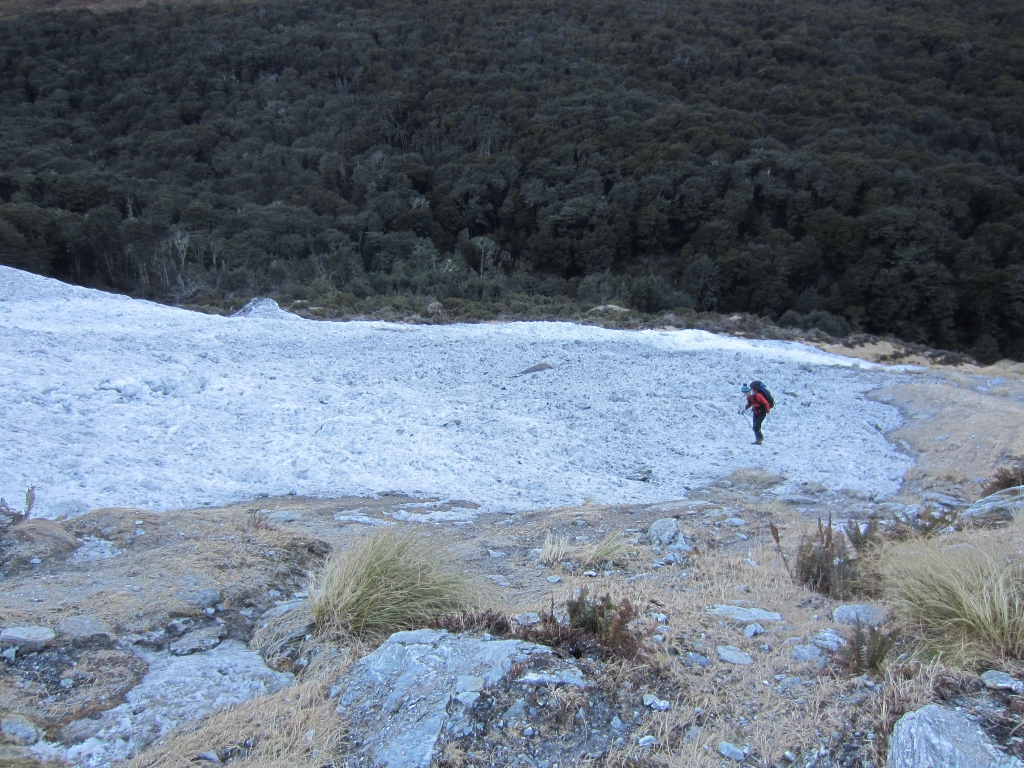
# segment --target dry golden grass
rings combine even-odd
[[[951,664],[972,665],[1024,659],[1024,520],[1018,520],[1012,527],[999,532],[975,531],[948,537],[916,540],[889,548],[882,564],[883,583],[887,600],[921,636],[920,652],[927,656],[941,655]]]
[[[464,574],[455,552],[445,547],[441,542],[411,528],[383,528],[369,538],[354,543],[347,550],[331,555],[321,571],[312,576],[310,582],[310,601],[318,633],[322,635],[350,635],[381,638],[395,631],[422,627],[441,615],[474,610],[483,606],[488,589],[478,577]]]
[[[621,559],[631,546],[628,540],[619,532],[610,532],[602,540],[593,546],[582,548],[574,555],[574,559],[583,567],[600,565],[606,563],[611,563]]]
[[[571,551],[571,547],[567,537],[559,535],[554,535],[548,529],[543,543],[540,556],[540,562],[545,565],[550,566],[556,565],[566,559]]]
[[[759,468],[749,468],[741,467],[734,470],[727,478],[731,482],[735,485],[740,486],[769,487],[778,484],[784,478]]]
[[[340,669],[333,669],[333,675],[301,683],[274,694],[258,698],[216,713],[196,724],[177,729],[126,764],[126,768],[194,768],[198,764],[211,764],[196,758],[203,752],[214,751],[223,760],[228,750],[239,749],[229,762],[236,768],[316,768],[334,764],[333,759],[340,753],[346,731],[345,724],[335,710],[336,703],[328,699],[328,690]]]

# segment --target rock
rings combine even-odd
[[[557,684],[549,679],[580,679],[582,675],[573,663],[556,659],[550,648],[517,640],[498,640],[484,641],[464,635],[453,635],[443,630],[418,630],[395,633],[376,650],[349,666],[338,684],[341,690],[338,711],[350,724],[351,732],[362,738],[360,764],[386,765],[390,768],[427,768],[431,763],[440,736],[445,732],[455,736],[472,732],[472,722],[463,704],[451,704],[460,680],[482,678],[481,690],[491,689],[503,682],[511,669],[521,669],[520,681],[540,674],[549,686]],[[506,711],[503,718],[506,722],[523,719],[526,705],[521,699]]]
[[[652,523],[648,530],[647,535],[648,543],[653,546],[657,545],[666,546],[671,545],[676,539],[679,533],[679,522],[674,518],[662,518]]]
[[[891,768],[934,768],[939,765],[945,768],[1024,768],[1024,763],[1014,757],[1005,755],[996,748],[980,726],[962,711],[955,711],[936,704],[931,704],[905,715],[897,722],[890,739],[887,765]]]
[[[753,663],[752,657],[734,646],[717,646],[716,650],[720,660],[729,663],[739,665],[749,665]]]
[[[197,755],[197,759],[216,765],[223,765],[218,753],[212,750],[208,750]]]
[[[546,580],[550,583],[555,584],[560,582],[561,581],[561,577],[556,575],[551,575],[553,576],[548,576]]]
[[[745,637],[750,638],[764,633],[767,631],[758,623],[753,623],[745,626],[743,633]]]
[[[1018,695],[1024,694],[1024,682],[1019,681],[1007,673],[995,670],[990,670],[982,673],[981,678],[986,687],[993,690],[1006,690]]]
[[[885,623],[886,616],[883,610],[874,606],[863,604],[838,605],[833,612],[833,620],[837,623],[855,626],[858,622],[865,626],[875,627]]]
[[[795,645],[792,649],[792,658],[798,662],[815,662],[824,663],[822,651],[818,646],[810,644],[803,645]]]
[[[69,746],[83,742],[95,736],[108,724],[99,712],[95,714],[101,715],[94,719],[90,717],[86,717],[72,721],[63,726],[57,734],[56,741],[64,745]]]
[[[17,645],[19,655],[23,655],[40,650],[55,641],[56,633],[51,629],[40,626],[15,626],[3,630],[0,634],[0,646],[7,648]]]
[[[207,588],[192,592],[179,592],[178,597],[187,604],[202,609],[215,606],[223,601],[221,591],[215,588]]]
[[[540,623],[541,620],[539,615],[534,612],[522,612],[524,613],[514,614],[513,619],[522,626],[529,626]]]
[[[1024,486],[1016,486],[990,495],[980,500],[963,511],[956,520],[957,528],[972,527],[1002,527],[1010,524],[1024,509]]]
[[[296,511],[286,510],[278,510],[267,515],[267,519],[274,523],[286,523],[301,521],[302,514]]]
[[[486,577],[500,587],[510,587],[511,583],[509,579],[503,575],[497,574],[486,575]]]
[[[708,667],[711,663],[710,659],[698,653],[691,651],[681,655],[681,660],[684,666],[690,667],[697,666],[704,668]]]
[[[626,479],[639,482],[649,482],[653,476],[653,470],[648,467],[641,467],[628,475]]]
[[[507,557],[507,553],[491,549],[487,550],[489,558],[495,558],[495,559]]]
[[[574,667],[570,667],[553,673],[547,672],[527,672],[517,678],[517,682],[529,685],[571,685],[584,690],[588,685],[579,669]]]
[[[970,505],[963,500],[944,494],[936,492],[928,492],[923,494],[922,499],[927,502],[932,502],[945,507],[955,509],[963,508]]]
[[[745,520],[741,518],[733,517],[724,519],[723,524],[732,527],[739,527],[744,526],[747,524]]]
[[[639,747],[644,748],[652,748],[658,744],[656,738],[650,735],[646,735],[638,739],[637,743]]]
[[[841,648],[846,646],[846,641],[837,633],[833,630],[829,629],[823,629],[810,639],[810,643],[822,650],[833,653],[837,653]]]
[[[780,495],[777,500],[782,503],[794,505],[809,505],[818,503],[818,500],[807,496],[792,494],[785,495]]]
[[[719,604],[709,609],[710,613],[720,618],[725,618],[740,623],[748,623],[758,621],[782,621],[781,613],[771,612],[756,608],[747,608],[736,606]]]
[[[661,699],[653,694],[645,694],[643,697],[643,704],[655,711],[667,711],[671,706],[668,700]]]
[[[668,551],[683,554],[689,554],[694,552],[694,548],[685,542],[686,541],[679,540],[667,547]]]
[[[108,625],[100,619],[90,615],[80,615],[63,618],[58,624],[57,633],[66,638],[76,645],[85,644],[95,641],[104,641],[108,642],[114,640],[114,634]]]
[[[34,745],[41,737],[41,733],[29,719],[21,715],[12,713],[3,716],[0,720],[0,736],[9,743],[20,746]]]
[[[251,299],[246,305],[230,316],[237,318],[245,318],[261,320],[287,320],[302,321],[300,317],[281,309],[275,300],[264,297]]]
[[[728,742],[723,741],[719,744],[718,751],[722,756],[737,762],[741,762],[746,758],[746,754],[743,750]]]
[[[214,625],[187,633],[170,644],[169,649],[171,654],[175,656],[182,656],[210,650],[218,646],[226,635],[226,629],[221,625]]]
[[[333,520],[344,523],[355,523],[373,526],[389,526],[397,524],[393,521],[388,521],[370,517],[364,514],[358,513],[354,514],[338,513],[333,516]]]

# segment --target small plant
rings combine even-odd
[[[983,488],[983,496],[988,496],[1002,490],[1020,486],[1024,486],[1024,459],[1016,458],[1011,465],[999,468],[993,476]]]
[[[840,659],[847,667],[851,675],[856,676],[867,673],[876,674],[881,672],[883,663],[895,644],[893,636],[874,627],[866,627],[858,620],[855,626],[853,635],[848,644],[840,653]]]
[[[817,534],[802,537],[795,556],[795,575],[798,581],[817,591],[840,599],[853,592],[857,581],[857,569],[855,563],[849,556],[843,532],[834,530],[831,514],[826,525],[819,518]]]
[[[23,511],[19,511],[11,507],[5,499],[0,498],[0,513],[12,519],[12,524],[16,524],[24,521],[28,519],[34,506],[35,500],[35,486],[31,486],[26,490],[24,507]]]
[[[546,535],[542,546],[542,550],[539,561],[545,565],[551,566],[564,560],[568,555],[570,551],[570,547],[567,537],[553,535],[549,529]]]
[[[248,528],[251,532],[256,533],[263,531],[273,531],[277,529],[264,510],[254,510],[249,512],[249,519],[247,524]]]
[[[617,605],[608,593],[596,601],[588,599],[588,592],[585,587],[580,590],[578,597],[567,601],[566,606],[572,628],[580,629],[594,636],[613,651],[628,657],[635,657],[639,652],[639,643],[634,633],[629,630],[628,625],[637,615],[634,607],[628,599],[624,597]]]
[[[860,522],[852,520],[848,522],[844,529],[847,538],[859,555],[864,555],[873,547],[881,544],[882,538],[880,534],[877,520],[871,518],[862,529]]]
[[[456,556],[436,540],[412,531],[387,528],[330,557],[322,570],[311,579],[310,596],[315,624],[319,633],[380,637],[396,631],[426,626],[443,615],[478,609],[482,602],[483,590],[460,570]]]
[[[592,547],[583,551],[579,557],[579,562],[583,567],[617,561],[627,549],[629,545],[628,541],[619,533],[613,532],[604,537],[601,541]]]

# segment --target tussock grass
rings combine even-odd
[[[456,556],[436,540],[408,529],[387,528],[330,557],[321,571],[310,579],[310,599],[316,627],[320,635],[343,634],[372,637],[384,636],[396,631],[421,627],[445,614],[481,608],[486,591],[480,581],[462,573]]]
[[[553,535],[549,529],[546,534],[542,547],[542,551],[540,557],[540,562],[547,566],[551,566],[566,559],[571,551],[571,547],[567,537],[559,535]]]
[[[618,561],[630,547],[629,541],[619,532],[612,532],[605,536],[601,541],[589,548],[585,548],[579,552],[578,561],[583,567]]]
[[[781,482],[784,478],[759,468],[754,468],[738,467],[726,478],[735,485],[742,486],[767,487],[773,486]]]
[[[968,664],[1005,659],[1024,659],[1024,555],[968,545],[953,547],[940,542],[919,541],[893,549],[883,567],[883,583],[888,602],[920,629],[924,637],[924,649],[961,663]]]

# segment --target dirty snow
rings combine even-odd
[[[485,511],[503,511],[582,502],[647,502],[684,497],[688,488],[726,475],[737,467],[761,467],[785,476],[790,490],[804,480],[872,494],[893,492],[911,461],[886,441],[884,433],[900,424],[897,410],[863,396],[899,374],[791,343],[744,340],[695,331],[616,331],[562,322],[425,326],[365,322],[332,323],[301,320],[266,303],[237,318],[210,316],[72,286],[0,266],[0,495],[17,502],[29,484],[37,486],[37,511],[46,516],[74,515],[96,507],[128,506],[163,510],[290,493],[322,497],[392,491],[474,501]],[[765,422],[766,446],[752,446],[750,425],[738,412],[740,383],[757,377],[767,381],[780,405]],[[430,507],[408,505],[407,520],[433,519]],[[449,518],[475,514],[460,508],[442,513]]]

